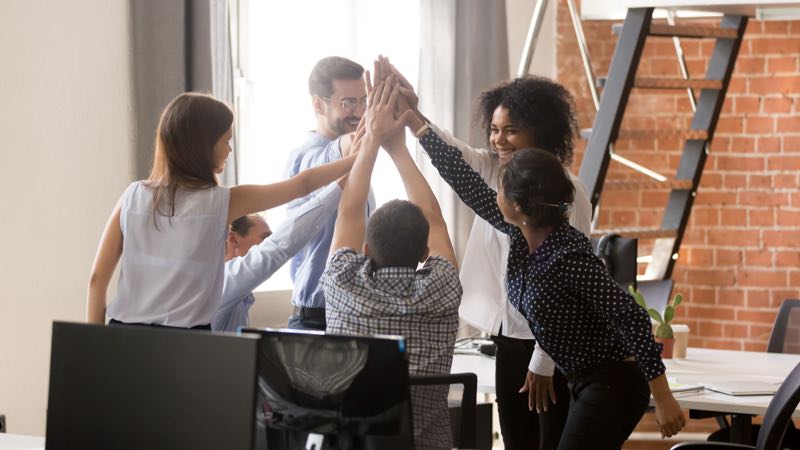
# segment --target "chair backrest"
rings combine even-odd
[[[774,353],[783,353],[800,354],[800,300],[796,299],[786,299],[782,303],[774,324],[767,348],[767,352]]]
[[[459,384],[463,385],[461,404],[461,408],[460,427],[457,436],[454,436],[454,446],[458,448],[476,448],[476,431],[477,375],[473,373],[460,373],[456,374],[426,375],[411,375],[409,381],[411,386],[432,385],[448,385]]]
[[[625,238],[613,233],[610,233],[596,239],[592,238],[592,244],[594,252],[601,260],[614,280],[627,292],[629,284],[636,286],[637,266],[637,252],[638,240],[634,238]]]
[[[782,441],[792,415],[800,400],[800,364],[798,364],[787,377],[772,399],[764,415],[762,424],[756,444],[756,450],[778,450]]]

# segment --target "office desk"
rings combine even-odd
[[[706,384],[736,381],[782,381],[800,361],[800,355],[747,352],[694,348],[688,348],[686,359],[665,360],[668,378],[684,384]],[[731,441],[740,443],[749,441],[753,415],[763,415],[773,396],[731,396],[710,391],[702,391],[694,393],[680,393],[675,396],[682,408],[689,410],[690,416],[694,418],[708,417],[708,412],[718,412],[732,415]],[[477,373],[478,379],[478,392],[495,393],[494,360],[486,356],[455,354],[452,373],[467,372]],[[794,411],[793,417],[800,418],[800,409]]]
[[[42,437],[38,437],[10,434],[0,433],[0,450],[43,450],[45,447],[45,439]]]

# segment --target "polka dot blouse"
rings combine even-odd
[[[592,252],[589,240],[566,222],[552,232],[533,253],[529,253],[527,243],[519,228],[505,222],[496,202],[496,193],[463,159],[460,150],[448,145],[432,131],[428,131],[419,141],[430,157],[433,165],[466,205],[487,222],[510,237],[511,243],[508,259],[506,279],[509,302],[526,317],[538,345],[553,358],[562,372],[568,374],[589,369],[610,361],[621,361],[633,355],[646,378],[650,380],[664,373],[665,367],[660,357],[660,347],[653,339],[649,316],[610,276],[601,262]]]

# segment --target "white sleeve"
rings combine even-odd
[[[461,151],[463,158],[471,168],[480,174],[483,179],[488,180],[493,170],[493,158],[496,158],[491,151],[487,149],[476,149],[470,146],[466,143],[458,139],[446,130],[440,129],[437,125],[430,123],[430,128],[447,144],[457,148]]]
[[[573,205],[569,213],[569,224],[584,234],[588,237],[591,233],[592,209],[586,187],[580,178],[569,172],[570,178],[574,186],[574,200]]]
[[[529,365],[529,371],[530,371],[538,375],[547,376],[553,376],[555,369],[555,363],[552,358],[543,351],[539,345],[536,345]]]

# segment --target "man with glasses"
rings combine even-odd
[[[285,175],[289,177],[296,175],[302,170],[337,160],[349,151],[351,137],[366,109],[367,95],[362,66],[348,59],[336,56],[324,58],[316,63],[309,78],[309,91],[317,121],[316,129],[308,134],[305,142],[290,154]],[[324,270],[330,250],[335,221],[335,214],[323,224],[323,229],[291,259],[290,271],[294,284],[292,299],[294,310],[288,324],[289,328],[319,330],[324,331],[326,327],[324,294],[319,280]],[[313,193],[308,196],[289,203],[287,212],[290,216],[319,193]],[[370,191],[366,215],[375,209],[374,195]]]

